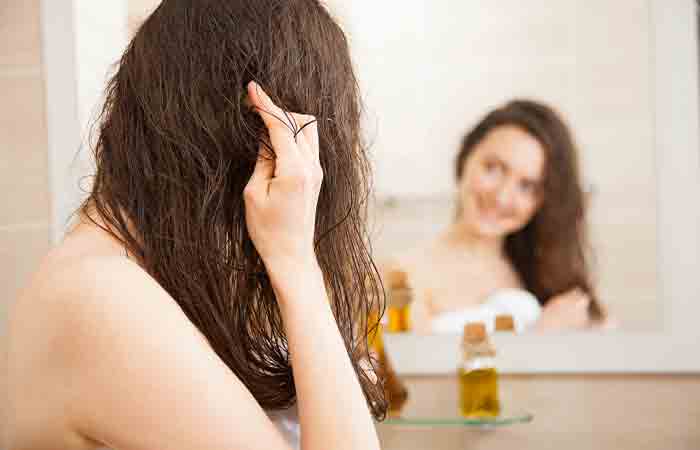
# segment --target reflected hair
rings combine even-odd
[[[579,286],[591,299],[589,314],[593,319],[603,318],[604,312],[595,292],[591,275],[591,260],[593,255],[587,232],[586,197],[582,187],[577,148],[568,126],[554,109],[542,103],[525,99],[516,99],[490,112],[472,129],[464,137],[455,162],[455,174],[458,181],[462,178],[465,162],[479,143],[494,129],[504,126],[516,126],[538,140],[545,153],[545,167],[543,185],[543,201],[531,220],[521,229],[507,236],[505,240],[505,251],[527,289],[534,294],[542,305],[554,296]],[[462,211],[459,205],[457,215],[461,217]]]
[[[319,195],[315,228],[315,252],[325,280],[333,313],[372,413],[382,419],[387,408],[381,383],[374,383],[363,360],[368,359],[367,333],[377,327],[378,316],[384,311],[384,292],[370,252],[366,221],[371,175],[367,149],[360,132],[361,102],[345,35],[326,9],[318,0],[202,0],[196,1],[164,0],[136,31],[107,86],[104,106],[94,128],[97,134],[93,149],[96,165],[93,187],[78,211],[92,220],[92,212],[104,221],[103,229],[122,242],[125,249],[175,300],[227,366],[242,381],[263,408],[273,410],[293,406],[296,396],[288,345],[278,305],[260,257],[248,235],[242,192],[252,173],[261,145],[269,145],[267,131],[259,115],[245,105],[246,86],[252,79],[259,83],[276,103],[286,110],[313,115],[318,121],[320,160],[325,178]]]

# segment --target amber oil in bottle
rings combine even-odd
[[[410,309],[413,293],[408,281],[408,276],[406,272],[402,270],[393,270],[388,273],[387,279],[388,283],[388,305],[387,312],[388,322],[386,331],[392,333],[399,333],[411,331],[410,314]]]
[[[495,351],[488,338],[485,325],[479,322],[467,324],[464,329],[463,344],[463,360],[458,372],[460,412],[464,417],[473,418],[485,418],[499,416],[501,409],[498,388],[498,376],[495,365]]]

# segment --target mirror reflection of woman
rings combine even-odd
[[[499,303],[519,302],[529,296],[537,311],[536,318],[527,328],[539,330],[582,330],[611,324],[596,295],[591,276],[586,225],[586,200],[580,177],[575,143],[565,123],[553,109],[544,104],[527,100],[515,100],[489,113],[464,137],[455,162],[455,173],[459,191],[456,220],[433,241],[398,256],[392,264],[408,273],[416,295],[411,308],[412,327],[419,332],[433,332],[438,319],[483,305],[500,294]],[[453,331],[459,330],[462,324],[456,324]]]

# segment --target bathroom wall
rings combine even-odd
[[[424,429],[379,425],[379,433],[383,450],[545,450],[550,449],[585,450],[592,449],[647,450],[669,449],[678,450],[695,450],[700,448],[700,376],[640,375],[617,375],[595,376],[591,375],[539,376],[509,376],[501,379],[501,396],[505,406],[534,413],[534,419],[531,423],[492,429],[461,428],[457,427]],[[409,403],[405,406],[417,414],[436,417],[455,414],[457,386],[455,377],[413,377],[406,380],[409,391]]]
[[[0,337],[3,332],[7,307],[49,246],[50,209],[45,108],[45,97],[39,0],[11,0],[0,3],[0,100],[0,185]]]
[[[66,220],[79,200],[77,178],[88,173],[87,148],[80,148],[80,142],[86,138],[88,121],[98,106],[110,64],[115,61],[126,41],[126,2],[121,3],[122,19],[119,23],[120,1],[109,2],[109,8],[91,0],[54,0],[47,2],[36,0],[10,0],[0,4],[0,100],[0,254],[0,333],[3,328],[7,308],[51,244],[60,239]],[[48,23],[42,21],[42,13],[51,18]],[[75,164],[65,162],[79,155]],[[78,25],[73,29],[69,29],[73,22]]]
[[[110,64],[115,61],[126,41],[126,3],[115,1],[103,5],[90,0],[59,0],[45,3],[51,22],[42,24],[42,2],[38,0],[12,0],[3,2],[0,8],[0,96],[0,236],[0,331],[9,305],[52,242],[59,240],[66,220],[79,200],[77,176],[88,174],[88,149],[79,147],[81,139],[86,140],[89,119],[97,109]],[[72,21],[78,26],[58,37],[61,26]],[[61,17],[52,16],[49,7],[61,12]],[[65,163],[77,155],[78,159],[71,165]],[[123,19],[119,22],[121,8]]]
[[[39,0],[13,0],[0,2],[0,102],[0,386],[4,383],[5,353],[4,338],[7,307],[14,298],[49,246],[50,219],[44,84]],[[0,401],[0,421],[4,416],[3,403]]]

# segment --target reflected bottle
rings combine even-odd
[[[501,333],[515,333],[515,325],[513,316],[509,314],[500,314],[495,316],[494,323],[494,331]]]
[[[469,418],[486,418],[499,416],[501,409],[498,388],[498,375],[496,370],[495,359],[496,352],[488,337],[484,323],[478,322],[467,324],[464,329],[463,342],[463,357],[462,364],[458,371],[460,411],[463,416]]]
[[[387,312],[388,322],[386,332],[395,333],[407,332],[411,330],[410,315],[410,309],[413,296],[412,290],[408,282],[408,277],[406,272],[402,270],[392,270],[387,274],[388,294],[388,305]]]

